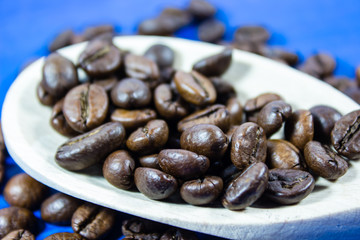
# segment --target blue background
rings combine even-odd
[[[80,0],[76,1],[60,0],[41,1],[37,0],[0,0],[0,109],[3,103],[7,90],[21,69],[27,62],[48,54],[47,46],[56,35],[63,30],[70,28],[77,32],[81,32],[88,26],[102,24],[112,24],[116,26],[116,31],[122,34],[136,34],[137,25],[144,19],[155,17],[165,7],[169,6],[185,8],[189,1],[185,0],[177,1],[155,0],[150,1],[142,0],[123,1],[119,0],[108,0],[98,1]],[[300,1],[288,0],[237,0],[232,1],[220,0],[208,0],[219,9],[215,17],[225,23],[226,27],[225,40],[231,40],[237,27],[246,24],[259,24],[267,27],[272,34],[269,45],[280,46],[291,51],[297,52],[302,60],[310,55],[320,51],[330,53],[337,59],[336,75],[345,75],[353,78],[356,66],[360,65],[360,0],[304,0]],[[176,36],[197,40],[195,24],[177,31]],[[62,231],[71,231],[70,227],[61,228],[48,224],[44,224],[42,233],[36,239],[42,239],[53,232]],[[8,156],[6,180],[16,173],[21,171]],[[0,209],[8,205],[0,195]],[[35,212],[39,217],[39,211]],[[124,214],[124,218],[130,217]],[[2,183],[1,192],[4,188]]]

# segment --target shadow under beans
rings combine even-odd
[[[99,177],[103,177],[102,168],[103,163],[101,163],[103,162],[96,164],[88,168],[78,171],[76,171],[76,173],[84,175],[95,176]]]

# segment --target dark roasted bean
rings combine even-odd
[[[257,122],[257,116],[260,111],[264,106],[273,101],[282,100],[282,99],[278,94],[272,93],[263,93],[265,94],[261,94],[254,98],[250,99],[246,102],[244,106],[244,110],[246,114],[247,121],[256,122]]]
[[[202,41],[214,43],[220,40],[223,36],[225,32],[225,25],[221,22],[215,19],[209,19],[200,24],[198,28],[198,39]]]
[[[160,240],[198,240],[198,238],[194,232],[190,232],[190,231],[177,228],[172,228],[167,231],[161,236]]]
[[[74,232],[78,233],[85,238],[89,240],[92,239],[98,239],[105,236],[111,229],[115,222],[115,212],[109,209],[102,207],[89,203],[85,203],[78,208],[74,213],[72,217],[71,225]]]
[[[132,78],[136,78],[144,81],[149,83],[150,84],[155,81],[160,77],[159,69],[156,63],[153,61],[145,57],[132,54],[127,54],[125,57],[125,70],[127,75]]]
[[[58,98],[51,95],[46,91],[41,84],[38,84],[36,91],[37,97],[41,104],[48,106],[51,106],[55,104]]]
[[[35,237],[30,231],[22,229],[18,229],[11,232],[1,239],[4,240],[35,240]]]
[[[87,27],[84,32],[83,34],[83,38],[86,40],[91,40],[100,36],[107,33],[114,34],[114,27],[111,25],[98,25],[100,26]]]
[[[86,132],[99,126],[103,123],[107,114],[109,104],[109,100],[107,94],[103,88],[99,86],[92,84],[87,83],[78,86],[72,89],[66,94],[63,105],[63,113],[68,124],[76,131],[81,133]]]
[[[115,122],[119,122],[123,124],[124,128],[128,131],[128,130],[132,130],[144,125],[151,120],[156,119],[157,115],[155,111],[151,109],[134,110],[116,109],[111,115],[111,121]]]
[[[331,180],[335,180],[344,175],[348,168],[348,163],[328,146],[327,145],[323,145],[319,142],[313,141],[309,141],[306,145],[304,149],[304,156],[308,167],[311,171],[320,176],[327,179]]]
[[[103,87],[105,91],[109,93],[116,84],[118,82],[116,77],[114,76],[111,77],[99,79],[94,80],[93,84]]]
[[[204,0],[191,0],[189,4],[188,11],[195,17],[199,19],[204,19],[209,18],[215,15],[216,11],[215,7],[208,2]]]
[[[239,44],[256,44],[258,45],[266,43],[270,36],[269,32],[263,27],[262,26],[258,26],[246,25],[248,26],[243,26],[237,29],[234,36],[234,41]]]
[[[307,142],[313,140],[314,134],[314,124],[312,115],[310,111],[308,110],[298,110],[294,112],[293,112],[287,120],[286,119],[285,126],[285,138],[297,147],[298,149],[303,150]]]
[[[153,168],[161,170],[159,169],[161,169],[159,165],[158,158],[158,154],[151,154],[153,155],[149,155],[143,156],[139,158],[139,162],[142,167]]]
[[[226,151],[228,147],[228,140],[226,136],[220,128],[214,125],[206,124],[199,124],[185,130],[182,134],[180,140],[181,148],[187,150],[194,152],[200,155],[203,155],[214,161],[216,160],[220,160]]]
[[[49,51],[52,52],[53,52],[59,49],[67,46],[72,44],[72,40],[74,36],[74,32],[73,31],[69,29],[62,32],[58,35],[56,37],[50,44],[49,47]]]
[[[202,110],[197,111],[178,122],[177,128],[179,132],[183,132],[186,129],[198,124],[212,124],[217,126],[225,132],[228,130],[230,123],[230,114],[224,105],[217,104],[206,108]]]
[[[76,171],[77,170],[81,170],[93,165],[104,159],[108,155],[123,144],[125,137],[125,130],[121,123],[117,122],[113,122],[104,124],[97,128],[91,131],[70,139],[58,148],[55,158],[56,162],[62,167],[68,170]]]
[[[56,98],[60,98],[64,96],[66,92],[75,86],[79,83],[77,73],[75,66],[71,61],[57,53],[51,53],[46,59],[42,71],[42,76],[41,85],[47,93]]]
[[[137,218],[133,218],[128,220],[124,220],[122,224],[122,231],[123,235],[124,235],[130,239],[147,240],[158,240],[160,237],[160,232],[163,232],[166,225],[165,225],[155,222],[148,220]]]
[[[165,69],[163,68],[171,67],[173,64],[175,56],[175,54],[173,50],[167,46],[162,44],[157,44],[152,46],[145,52],[144,56],[149,59],[153,61],[157,64],[160,69]]]
[[[218,198],[223,189],[223,182],[221,178],[216,176],[207,176],[203,179],[191,180],[184,183],[183,184],[180,190],[180,193],[183,200],[190,204],[195,205],[203,205],[208,204],[212,202]]]
[[[226,187],[225,193],[222,199],[222,205],[227,208],[231,210],[240,210],[244,209],[252,204],[261,197],[267,186],[268,182],[268,169],[266,165],[262,162],[258,162],[251,165],[240,175],[231,181],[227,188]]]
[[[149,198],[157,200],[166,198],[173,194],[176,190],[178,185],[176,180],[174,177],[159,170],[151,168],[138,167],[135,171],[134,180],[135,178],[135,183],[139,191]]]
[[[344,91],[344,95],[345,94],[351,98],[357,103],[360,104],[360,88],[356,87],[351,87],[353,88],[349,88]]]
[[[138,33],[142,35],[152,35],[169,36],[173,34],[178,28],[179,26],[177,21],[172,21],[169,17],[165,16],[161,16],[163,17],[152,18],[154,19],[148,19],[141,22],[138,27]]]
[[[263,54],[262,55],[275,60],[281,60],[285,63],[291,66],[293,66],[297,64],[299,59],[298,55],[296,53],[290,52],[280,48],[266,48],[263,50],[265,50]]]
[[[351,88],[357,88],[357,84],[349,78],[347,77],[339,76],[341,77],[335,76],[331,76],[326,78],[325,77],[324,81],[340,91],[343,92]]]
[[[228,100],[226,103],[226,107],[230,115],[230,124],[233,125],[238,125],[242,123],[243,119],[243,107],[239,100],[235,97],[233,97],[229,99]]]
[[[252,164],[258,162],[265,162],[266,156],[266,149],[267,147],[266,142],[266,138],[264,130],[260,126],[256,124],[251,122],[247,122],[239,126],[235,131],[232,136],[231,143],[231,160],[234,165],[241,170],[248,168]]]
[[[277,100],[279,101],[273,101],[264,106],[259,113],[257,117],[257,124],[261,126],[264,130],[266,132],[266,136],[269,137],[281,128],[283,123],[284,122],[291,116],[292,110],[291,106],[283,101],[281,100]]]
[[[40,205],[46,194],[48,189],[46,186],[32,178],[25,173],[21,173],[14,176],[9,180],[5,186],[3,195],[5,199],[10,205],[20,207],[31,209],[35,209]]]
[[[36,225],[36,219],[32,212],[29,210],[24,208],[16,207],[12,206],[7,208],[0,209],[0,237],[1,239],[9,233],[15,230],[20,229],[28,230],[31,232],[35,231]]]
[[[224,48],[226,49],[217,54],[204,58],[197,62],[193,65],[193,70],[194,70],[206,76],[221,76],[229,67],[231,63],[232,59],[232,49],[230,48]]]
[[[331,134],[331,138],[332,144],[339,154],[340,154],[351,160],[360,159],[360,110],[356,110],[345,115],[336,122],[333,129]]]
[[[192,17],[188,11],[182,9],[170,7],[166,7],[168,8],[164,8],[160,14],[160,18],[163,18],[170,22],[174,25],[174,29],[178,30],[177,29],[182,27],[190,23],[192,19]]]
[[[85,240],[87,239],[77,233],[74,233],[62,232],[60,233],[56,233],[49,236],[44,239],[45,240]]]
[[[305,171],[298,170],[292,169],[273,169],[269,171],[269,178],[268,185],[265,192],[265,195],[272,200],[281,204],[294,204],[299,202],[308,196],[313,190],[315,185],[315,181],[311,174]]]
[[[81,203],[81,201],[68,195],[61,193],[56,193],[51,196],[44,201],[41,206],[41,217],[44,221],[49,222],[54,224],[67,225],[71,223],[71,219],[73,214],[78,207]]]
[[[79,133],[72,128],[70,126],[66,120],[64,114],[63,115],[63,110],[64,98],[60,100],[53,106],[50,121],[50,123],[54,130],[55,130],[59,133],[65,136],[70,137],[74,136],[78,134]]]
[[[323,53],[319,53],[312,56],[307,59],[306,60],[303,65],[299,67],[300,70],[313,76],[322,79],[324,78],[332,75],[336,65],[334,58],[330,55]]]

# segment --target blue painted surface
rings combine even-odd
[[[125,1],[121,0],[105,0],[101,1],[81,0],[74,1],[66,0],[53,0],[49,1],[33,0],[0,0],[0,109],[1,109],[6,92],[22,67],[28,61],[48,54],[47,45],[58,33],[65,29],[70,28],[78,32],[83,31],[87,26],[108,23],[116,26],[116,30],[122,34],[132,34],[136,32],[136,27],[140,21],[157,15],[165,6],[186,7],[188,0],[169,1],[163,0],[154,0],[150,1],[140,0]],[[305,0],[301,1],[287,0],[240,0],[236,1],[216,0],[210,0],[218,9],[216,17],[227,25],[225,40],[231,40],[236,28],[244,24],[260,24],[266,26],[273,34],[268,44],[276,46],[281,46],[292,51],[296,51],[303,59],[318,51],[325,51],[336,57],[338,63],[335,74],[354,77],[355,66],[360,65],[360,0]],[[72,231],[69,227],[58,227],[46,223],[37,239],[42,239],[53,232],[62,231]],[[177,36],[197,40],[195,24],[178,31]],[[6,179],[21,171],[9,156],[7,162],[8,171]],[[0,209],[8,206],[0,194]],[[323,239],[327,239],[332,236],[325,235]],[[348,233],[353,237],[357,233]],[[202,239],[210,239],[207,235]],[[124,214],[124,218],[129,216]]]

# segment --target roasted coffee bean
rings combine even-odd
[[[72,128],[78,132],[84,133],[101,125],[104,121],[107,114],[109,104],[109,100],[107,94],[103,88],[99,86],[92,84],[87,83],[78,86],[72,89],[66,94],[63,105],[63,113],[67,122]]]
[[[263,55],[264,52],[266,47],[262,44],[249,42],[239,43],[235,42],[230,45],[234,48],[244,51],[245,51],[260,55]]]
[[[198,238],[194,232],[191,232],[187,230],[176,228],[172,228],[167,231],[161,236],[160,240],[198,240]]]
[[[258,162],[265,162],[266,156],[266,149],[267,149],[265,132],[260,126],[256,124],[251,122],[247,122],[239,126],[235,131],[232,136],[231,143],[231,160],[234,165],[241,170],[248,168],[252,164]]]
[[[133,178],[135,167],[135,161],[127,151],[123,150],[117,150],[109,155],[106,159],[103,166],[103,174],[106,180],[113,185],[118,188],[123,189],[128,189],[133,186],[134,181]]]
[[[355,78],[356,76],[356,81],[359,88],[360,86],[360,67],[359,65],[356,69],[356,70],[355,76],[356,74]]]
[[[58,98],[51,95],[46,91],[41,84],[38,84],[36,91],[37,97],[41,104],[48,106],[53,106],[56,102],[58,99]]]
[[[299,67],[300,70],[313,76],[322,79],[324,78],[332,75],[334,70],[336,66],[336,62],[332,56],[325,53],[319,53],[312,56],[307,59],[306,60],[303,65]]]
[[[237,29],[234,35],[234,41],[239,44],[256,44],[258,45],[266,43],[270,36],[269,32],[263,27],[262,26],[248,25],[247,26],[243,26]]]
[[[243,172],[239,176],[232,180],[226,189],[224,195],[222,199],[222,205],[227,208],[231,210],[240,210],[244,209],[252,204],[261,197],[267,186],[268,182],[268,169],[266,165],[262,162],[258,162],[251,165]]]
[[[226,135],[229,141],[229,145],[231,145],[232,138],[233,134],[240,125],[232,125],[228,131],[227,130]],[[232,147],[228,148],[228,149],[232,149],[230,148]]]
[[[208,169],[210,165],[210,162],[208,158],[202,155],[199,155],[193,152],[185,150],[179,149],[167,149],[160,151],[159,156],[159,164],[162,170],[167,173],[179,178],[186,180],[195,179],[203,175]]]
[[[98,25],[100,26],[87,27],[84,32],[83,34],[83,38],[86,40],[91,40],[100,36],[107,33],[113,34],[114,32],[114,27],[111,25]]]
[[[260,111],[264,106],[273,101],[282,100],[282,99],[278,94],[272,93],[263,93],[254,98],[250,99],[245,103],[244,108],[244,112],[245,110],[247,120],[253,122],[257,122],[257,116]]]
[[[335,124],[342,116],[340,112],[339,112],[335,109],[329,106],[323,105],[318,105],[311,108],[310,107],[310,111],[313,117],[314,125],[314,139],[323,143],[329,143],[331,139],[331,132]]]
[[[210,124],[218,126],[219,128],[225,132],[228,130],[230,123],[230,114],[229,112],[224,105],[217,104],[206,108],[202,110],[197,111],[192,114],[189,115],[180,121],[178,123],[177,127],[179,132],[183,132],[186,129],[198,124]]]
[[[279,139],[271,139],[267,141],[267,148],[266,161],[267,165],[270,169],[275,168],[296,169],[301,170],[305,170],[304,161],[302,155],[299,149],[289,142],[285,140]]]
[[[161,169],[159,165],[158,158],[158,154],[153,154],[149,155],[143,156],[139,158],[139,162],[142,167],[144,167],[158,169],[160,170]]]
[[[63,110],[64,98],[60,100],[53,106],[51,115],[50,119],[50,123],[54,130],[55,130],[59,133],[65,136],[70,137],[74,136],[78,134],[79,133],[72,128],[70,126],[67,122],[63,113]]]
[[[212,83],[209,79],[195,71],[188,73],[181,71],[177,71],[174,77],[174,81],[177,90],[183,99],[184,98],[187,102],[200,106],[210,104],[215,102],[216,98],[216,91]]]
[[[313,117],[310,111],[308,110],[298,110],[294,112],[290,115],[290,116],[285,123],[285,138],[297,147],[298,149],[303,150],[306,143],[312,140],[313,140],[314,134],[314,124]]]
[[[82,236],[87,239],[98,239],[105,236],[109,232],[113,226],[115,222],[115,211],[89,203],[85,203],[78,208],[74,213],[72,217],[71,224],[72,228],[74,232],[78,233]]]
[[[338,77],[339,76],[331,76],[326,78],[325,77],[324,81],[332,86],[342,92],[344,92],[349,89],[353,88],[357,88],[357,84],[349,78],[347,77],[342,76]]]
[[[151,120],[143,127],[138,129],[129,136],[126,142],[127,147],[133,152],[137,152],[143,154],[147,154],[155,151],[165,145],[168,139],[169,133],[169,129],[167,123],[163,120]]]
[[[73,171],[80,170],[84,169],[93,165],[101,161],[112,152],[116,149],[120,147],[123,143],[125,139],[125,130],[121,123],[117,122],[113,122],[104,124],[97,128],[91,131],[70,139],[58,148],[56,154],[55,159],[58,164],[65,169]]]
[[[56,98],[60,98],[64,96],[66,92],[75,86],[79,83],[77,73],[75,66],[71,61],[57,53],[51,53],[46,59],[42,71],[42,76],[41,85],[47,93]]]
[[[168,84],[162,84],[158,86],[157,86],[154,92],[154,101],[156,109],[161,116],[167,119],[177,119],[185,117],[188,113],[189,111],[189,107],[187,103],[181,98],[176,96],[177,94],[172,90],[170,85]]]
[[[348,163],[334,151],[328,146],[316,141],[310,141],[305,145],[304,152],[304,156],[308,167],[311,171],[320,176],[329,180],[335,180],[344,175],[348,168]]]
[[[4,237],[9,233],[15,230],[20,229],[28,230],[33,233],[36,227],[36,219],[32,212],[29,210],[25,208],[11,206],[11,207],[0,209],[0,236],[1,240]]]
[[[165,16],[161,17],[159,17],[151,19],[148,19],[141,22],[138,27],[138,33],[141,35],[151,35],[168,36],[172,35],[178,28],[179,26],[177,21],[172,21],[169,17]]]
[[[214,161],[216,160],[220,160],[226,151],[228,147],[228,140],[226,136],[220,128],[214,125],[208,124],[199,124],[185,130],[182,134],[180,140],[181,148],[187,150],[191,151],[200,155],[203,155]]]
[[[209,19],[200,24],[198,28],[198,39],[202,41],[214,43],[220,40],[223,36],[225,32],[225,25],[221,22],[215,19]]]
[[[172,23],[174,27],[175,31],[180,28],[190,23],[192,19],[192,17],[188,11],[176,8],[170,7],[166,7],[168,8],[164,8],[160,14],[159,18],[163,18],[169,22],[173,22]]]
[[[175,54],[173,50],[167,46],[162,44],[157,44],[152,46],[145,52],[144,56],[149,59],[153,61],[157,64],[160,69],[165,69],[163,68],[171,67],[173,64],[175,56]]]
[[[93,84],[103,87],[106,92],[109,93],[117,83],[118,82],[116,77],[114,76],[111,77],[99,79],[94,80]]]
[[[291,66],[295,66],[298,62],[299,58],[297,54],[292,52],[290,52],[280,48],[264,48],[265,51],[264,51],[262,55],[275,60],[281,60],[285,63]]]
[[[215,15],[216,11],[215,7],[208,2],[204,0],[191,0],[189,4],[188,11],[196,18],[201,20],[202,19],[210,18],[211,17]]]
[[[125,58],[125,70],[127,75],[132,78],[136,78],[144,81],[149,83],[150,84],[155,81],[160,77],[159,69],[156,63],[153,61],[145,57],[132,54],[128,54]]]
[[[114,87],[111,92],[111,98],[113,103],[118,107],[127,109],[140,108],[145,107],[150,104],[152,99],[152,95],[150,90],[148,86],[143,81],[133,78],[126,78],[117,83]]]
[[[30,231],[22,229],[17,229],[19,230],[15,230],[9,233],[4,237],[3,236],[2,240],[35,240],[35,237]]]
[[[155,240],[160,238],[160,233],[158,232],[163,232],[163,227],[164,229],[165,225],[155,222],[148,220],[137,218],[133,218],[128,220],[124,220],[122,224],[122,231],[123,235],[124,235],[130,239],[132,239]]]
[[[185,182],[180,189],[180,193],[183,200],[190,204],[195,205],[203,205],[208,204],[212,202],[218,198],[223,189],[223,182],[221,178],[216,176],[207,176],[202,179],[192,180]]]
[[[281,100],[277,100],[279,101],[273,101],[264,106],[257,116],[257,124],[261,126],[264,130],[266,134],[267,137],[269,137],[281,128],[283,123],[284,122],[291,116],[292,110],[291,106],[283,101]]]
[[[166,198],[173,194],[176,190],[178,185],[176,179],[172,176],[159,170],[151,168],[138,167],[135,171],[134,178],[136,186],[140,192],[149,198],[157,200]]]
[[[21,173],[14,176],[9,180],[5,186],[3,195],[5,199],[10,205],[20,207],[31,209],[34,209],[39,206],[46,195],[48,189],[46,186],[32,178],[28,175],[24,173]]]
[[[95,78],[99,78],[108,76],[115,72],[121,67],[122,61],[120,50],[116,47],[106,41],[102,40],[92,40],[86,47],[84,51],[80,54],[79,59],[79,63],[81,67],[85,70],[88,75]]]
[[[77,233],[74,233],[62,232],[60,233],[56,233],[49,236],[44,239],[45,240],[85,240],[87,239]]]
[[[237,96],[236,91],[233,86],[233,85],[226,81],[218,77],[212,77],[208,78],[210,79],[214,86],[216,90],[217,94],[217,98],[216,103],[222,104],[226,104],[229,99]]]
[[[237,125],[242,123],[243,119],[243,107],[239,100],[235,97],[233,97],[229,99],[228,100],[226,103],[226,107],[229,112],[230,116],[230,124],[233,125]]]
[[[81,201],[68,195],[61,193],[56,193],[51,196],[44,201],[41,206],[41,217],[44,221],[60,225],[65,225],[70,224],[72,216],[75,211],[81,203]]]
[[[356,110],[345,115],[336,122],[332,131],[331,136],[331,140],[332,144],[338,153],[344,156],[349,159],[354,160],[360,158],[360,110]]]
[[[53,52],[61,48],[68,46],[72,44],[72,40],[74,36],[74,32],[73,31],[69,29],[62,32],[58,35],[56,37],[50,44],[49,47],[49,51],[52,52]]]
[[[349,88],[344,91],[344,95],[345,94],[351,98],[357,103],[360,104],[360,88],[356,87],[351,87],[353,88]]]
[[[197,62],[193,65],[193,70],[194,70],[206,76],[221,76],[229,67],[231,63],[232,59],[232,49],[230,48],[225,48],[222,52],[205,58]]]
[[[119,122],[123,124],[124,127],[127,131],[132,130],[144,125],[151,120],[156,119],[157,115],[155,111],[151,109],[134,110],[116,109],[111,115],[111,121],[115,122]]]
[[[308,196],[313,190],[315,185],[315,181],[311,174],[305,171],[298,170],[292,169],[270,169],[269,172],[269,177],[268,184],[266,190],[264,194],[270,199],[281,204],[294,204],[299,202]]]

